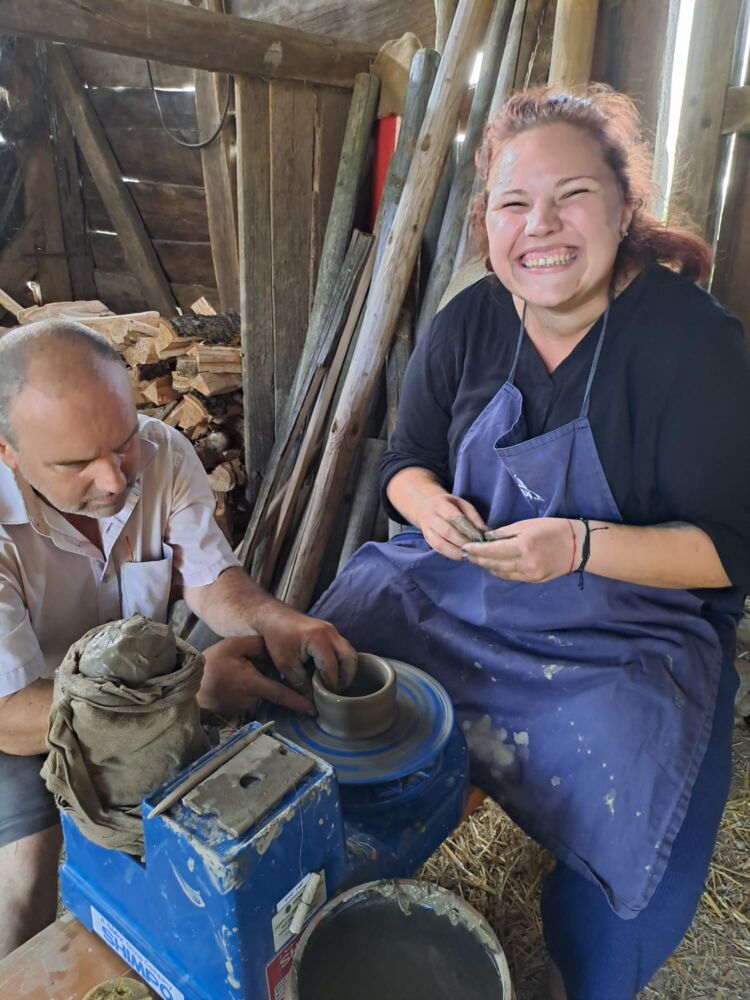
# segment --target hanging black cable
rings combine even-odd
[[[224,106],[217,128],[209,138],[195,142],[190,142],[175,135],[166,122],[163,111],[159,101],[152,71],[151,61],[146,59],[147,72],[150,86],[161,124],[169,137],[177,144],[185,148],[194,149],[204,149],[217,139],[226,122],[229,109],[231,89],[230,80],[230,74],[225,74],[226,88],[226,94]],[[226,13],[225,6],[222,0],[222,13]]]

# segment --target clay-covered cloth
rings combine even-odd
[[[101,846],[140,855],[144,852],[140,802],[146,795],[204,753],[210,744],[201,724],[196,696],[203,674],[204,657],[185,642],[177,639],[178,661],[175,671],[150,678],[135,687],[114,679],[85,677],[78,669],[79,659],[90,642],[106,625],[91,630],[71,646],[56,674],[48,735],[50,751],[41,773],[60,810],[71,815],[83,834]]]

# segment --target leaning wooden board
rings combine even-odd
[[[105,980],[124,976],[142,982],[123,960],[98,937],[87,930],[71,914],[67,913],[0,962],[0,997],[17,1000],[81,1000],[86,993]]]

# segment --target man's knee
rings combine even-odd
[[[52,826],[5,845],[0,850],[0,883],[4,887],[0,899],[0,958],[4,957],[55,920],[57,906],[57,873],[62,841],[60,825],[56,823]]]

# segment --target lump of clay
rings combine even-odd
[[[119,680],[130,686],[137,686],[154,677],[173,672],[177,662],[177,649],[174,635],[167,625],[155,622],[141,615],[136,615],[128,619],[113,622],[104,626],[90,640],[78,663],[79,673],[92,678]]]

